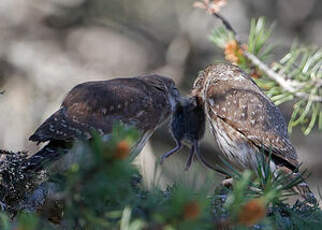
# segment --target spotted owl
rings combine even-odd
[[[238,67],[230,64],[216,64],[208,67],[200,73],[194,83],[192,93],[204,106],[204,110],[212,133],[215,137],[225,159],[231,163],[238,169],[243,169],[247,168],[256,169],[257,163],[256,155],[261,148],[267,152],[272,152],[272,158],[276,165],[284,165],[293,170],[299,166],[296,152],[288,137],[287,126],[284,118],[280,111],[262,91],[250,77]]]
[[[289,173],[295,173],[299,166],[298,158],[295,149],[291,143],[288,136],[286,122],[281,112],[256,84],[249,75],[244,72],[237,66],[230,64],[216,64],[208,66],[205,70],[200,72],[193,85],[192,96],[196,97],[198,103],[203,104],[203,109],[211,131],[217,142],[222,154],[221,158],[229,162],[236,169],[241,171],[245,169],[257,170],[258,161],[258,154],[264,154],[268,157],[270,153],[272,159],[270,167],[272,171],[280,169]],[[303,189],[299,188],[299,192],[303,191],[311,193],[307,185],[302,183]]]
[[[78,138],[86,139],[90,139],[92,129],[96,129],[102,136],[111,133],[113,125],[116,121],[120,121],[125,124],[136,127],[140,133],[139,141],[135,144],[131,151],[132,157],[140,152],[149,138],[156,129],[168,120],[175,106],[179,93],[175,86],[174,81],[167,77],[156,75],[147,75],[130,78],[119,78],[103,81],[86,82],[78,85],[69,91],[59,109],[53,114],[30,136],[29,140],[39,143],[44,142],[49,143],[29,159],[27,169],[34,170],[42,169],[44,164],[47,162],[60,157],[63,153],[68,151],[72,145],[74,140]]]

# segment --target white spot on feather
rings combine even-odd
[[[211,99],[208,99],[209,104],[212,106],[216,105],[215,104],[215,102],[213,98],[209,98]]]

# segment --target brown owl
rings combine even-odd
[[[122,123],[136,127],[140,132],[140,138],[131,151],[132,157],[140,152],[147,141],[155,130],[165,122],[170,116],[175,106],[179,94],[174,82],[169,78],[157,75],[148,75],[129,78],[120,78],[104,81],[85,82],[74,87],[67,95],[63,101],[61,107],[42,124],[28,140],[40,143],[50,141],[47,145],[29,159],[27,169],[30,170],[37,170],[42,169],[45,163],[60,156],[69,149],[76,138],[82,138],[91,139],[91,129],[97,130],[100,134],[105,135],[111,133],[113,125],[116,121],[121,121]]]
[[[270,166],[272,170],[280,169],[289,173],[293,173],[299,166],[296,152],[288,137],[287,126],[285,121],[279,109],[272,102],[261,90],[251,78],[251,77],[236,66],[231,64],[217,64],[208,66],[205,70],[201,71],[194,83],[192,93],[203,106],[206,117],[210,126],[211,132],[215,137],[222,154],[222,158],[231,163],[235,168],[241,170],[248,169],[257,170],[258,159],[257,155],[263,153],[267,156],[272,153],[272,162]],[[298,189],[301,191],[309,191],[308,186],[303,182]]]

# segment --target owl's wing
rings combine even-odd
[[[213,120],[218,117],[246,137],[257,146],[264,149],[268,152],[272,152],[273,156],[286,163],[294,169],[298,166],[297,156],[294,148],[288,139],[286,123],[280,111],[250,78],[245,73],[241,72],[236,76],[224,77],[213,79],[209,79],[206,88],[203,92],[203,99],[208,119]],[[236,77],[233,81],[231,77]]]
[[[159,95],[158,99],[158,103],[152,98],[153,90],[141,80],[134,78],[123,78],[121,79],[115,79],[107,81],[87,82],[76,86],[68,93],[63,102],[60,109],[48,118],[35,132],[29,139],[36,142],[44,142],[50,140],[63,140],[65,141],[72,140],[77,137],[90,137],[90,133],[93,128],[104,134],[110,133],[116,120],[122,121],[124,124],[132,125],[141,130],[145,131],[156,128],[161,121],[163,113],[156,106],[167,106],[165,95]]]

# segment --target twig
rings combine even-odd
[[[224,17],[217,13],[213,13],[213,16],[217,17],[224,25],[226,29],[232,32],[236,39],[237,36],[237,33],[233,28],[229,22],[230,21],[227,21]],[[237,38],[236,40],[238,41]]]
[[[285,90],[291,93],[300,98],[304,98],[315,102],[321,102],[322,104],[322,97],[315,95],[308,94],[303,92],[296,92],[298,91],[298,87],[293,87],[302,85],[300,83],[296,81],[286,80],[288,78],[282,76],[271,69],[256,56],[248,52],[246,48],[241,45],[242,43],[237,38],[237,34],[228,20],[227,20],[222,16],[217,13],[213,12],[212,15],[219,19],[223,24],[227,30],[233,33],[235,37],[235,39],[238,44],[243,50],[243,54],[253,65],[257,66],[259,70],[260,70],[270,78],[275,81]],[[318,84],[318,88],[322,86],[321,84]]]
[[[296,85],[298,82],[287,80],[277,73],[270,68],[254,55],[250,53],[246,50],[244,49],[242,54],[256,66],[270,78],[277,82],[282,88],[298,97],[308,99],[317,102],[322,102],[322,97],[316,95],[312,95],[302,92],[295,92],[298,90],[291,85]],[[319,87],[321,87],[320,84]]]

